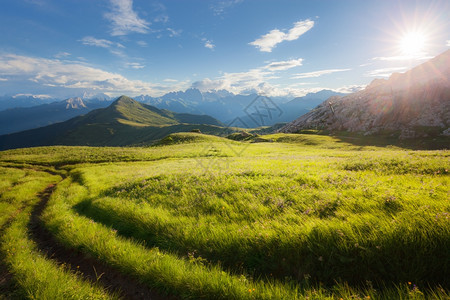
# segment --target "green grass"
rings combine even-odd
[[[450,198],[449,187],[450,151],[415,151],[392,147],[388,148],[359,145],[330,136],[277,134],[262,137],[274,141],[270,143],[243,143],[195,133],[178,133],[165,138],[157,147],[135,148],[43,147],[0,152],[1,177],[6,179],[0,185],[1,203],[10,216],[14,210],[5,204],[12,197],[9,190],[21,178],[32,168],[56,172],[67,172],[68,177],[59,183],[43,215],[44,224],[62,244],[94,257],[161,292],[189,299],[349,299],[353,298],[398,299],[448,298],[450,282]],[[20,240],[20,231],[12,231],[10,235],[4,234],[2,245],[16,236]],[[98,288],[83,282],[90,293]],[[26,224],[26,214],[21,224],[17,219],[19,230]],[[17,240],[8,243],[9,247],[22,244]],[[31,276],[29,286],[38,281]],[[47,175],[54,180],[56,175]]]
[[[2,234],[0,238],[0,256],[2,263],[13,276],[13,282],[9,282],[9,288],[2,290],[3,296],[8,299],[105,299],[118,298],[113,295],[109,295],[101,288],[86,282],[81,277],[64,267],[58,265],[41,254],[34,241],[29,238],[27,228],[33,206],[39,201],[37,195],[50,184],[58,182],[61,178],[56,175],[51,175],[45,172],[30,169],[24,170],[0,167],[0,172],[3,180],[0,189],[1,193],[0,202],[0,226]]]

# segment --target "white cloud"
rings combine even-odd
[[[98,39],[91,36],[85,36],[87,37],[83,37],[80,41],[85,45],[99,47],[105,48],[109,48],[115,44],[111,41],[104,39]]]
[[[449,47],[450,47],[450,40],[447,40],[446,42],[446,46]]]
[[[341,93],[352,93],[360,91],[364,89],[367,85],[349,85],[334,89],[331,90]]]
[[[334,90],[339,92],[346,93],[354,92],[363,89],[366,85],[360,85],[344,86],[336,89],[327,87],[313,87],[305,88],[304,85],[315,85],[319,83],[304,83],[298,82],[288,85],[273,84],[268,81],[279,78],[275,74],[280,71],[288,70],[288,69],[302,65],[303,59],[299,58],[285,61],[273,62],[258,68],[252,69],[245,72],[225,73],[219,77],[214,79],[208,78],[192,83],[192,88],[197,88],[203,91],[220,90],[224,89],[235,94],[242,94],[257,93],[272,97],[278,96],[289,97],[300,97],[312,92],[317,92],[324,89]],[[301,74],[297,75],[304,75],[309,74],[308,77],[318,77],[325,74],[350,70],[351,69],[331,69]]]
[[[108,49],[110,53],[111,53],[122,58],[126,58],[127,56],[121,49],[127,48],[125,46],[119,43],[113,42],[109,40],[103,39],[98,39],[94,37],[90,36],[85,36],[87,37],[83,37],[80,41],[81,41],[83,45],[98,47]]]
[[[9,80],[5,78],[1,78],[0,76],[0,82],[5,82]]]
[[[46,99],[53,98],[49,95],[43,94],[39,94],[23,93],[19,93],[21,94],[16,94],[11,98],[26,97],[31,97],[39,99]]]
[[[205,44],[203,45],[207,48],[212,50],[216,47],[215,46],[212,41],[208,40],[206,40],[204,39]]]
[[[106,71],[78,63],[67,62],[56,59],[35,58],[13,54],[0,54],[0,72],[4,78],[11,82],[10,87],[15,88],[25,87],[31,93],[36,93],[30,89],[36,89],[44,87],[47,92],[57,94],[72,95],[77,91],[86,91],[110,93],[115,95],[122,94],[135,95],[142,94],[161,95],[168,92],[187,88],[190,85],[186,82],[182,82],[172,85],[163,85],[146,82],[139,80],[130,80],[119,74]]]
[[[294,59],[286,61],[282,61],[274,62],[270,63],[263,68],[268,69],[272,71],[280,71],[285,70],[299,66],[301,66],[303,61],[302,57],[298,59]]]
[[[394,72],[400,72],[404,71],[408,69],[407,67],[388,67],[390,68],[385,68],[372,70],[366,73],[365,76],[372,77],[388,77]]]
[[[136,42],[139,46],[143,47],[147,47],[148,46],[147,42],[140,40],[142,41],[138,41]]]
[[[169,78],[167,78],[162,81],[166,82],[178,82],[178,80]]]
[[[193,83],[192,87],[197,88],[203,91],[216,90],[220,90],[224,89],[236,94],[243,93],[257,93],[264,94],[268,96],[283,96],[295,93],[295,89],[281,88],[268,83],[269,80],[279,78],[273,74],[279,71],[283,71],[294,67],[301,66],[303,58],[284,61],[272,62],[262,67],[251,69],[245,72],[225,73],[221,76],[215,79],[206,78],[202,80]]]
[[[110,49],[110,53],[111,53],[119,57],[123,58],[127,58],[127,56],[124,52],[120,50]]]
[[[244,1],[242,0],[224,0],[215,3],[210,6],[211,9],[213,10],[214,14],[218,16],[224,14],[226,10],[234,6],[235,5],[240,3]]]
[[[262,36],[249,44],[259,48],[260,51],[265,52],[271,52],[274,47],[278,44],[284,41],[292,41],[298,39],[302,35],[311,29],[314,25],[314,21],[307,19],[308,20],[300,21],[296,22],[292,28],[286,33],[277,29],[272,30],[268,33]]]
[[[128,34],[133,32],[142,33],[147,33],[150,28],[149,27],[150,23],[143,19],[141,19],[133,9],[133,0],[109,0],[112,6],[110,12],[104,14],[105,18],[112,22],[112,28],[111,35],[115,36],[119,36]]]
[[[214,90],[220,90],[224,89],[236,94],[241,93],[252,92],[259,89],[258,87],[265,83],[270,77],[271,72],[265,71],[261,69],[252,69],[246,72],[225,73],[220,77],[216,79],[205,78],[205,79],[193,83],[191,87],[197,88],[203,91]]]
[[[53,56],[56,58],[61,58],[71,56],[71,53],[65,52],[59,52]]]
[[[136,69],[141,69],[145,67],[145,66],[139,63],[128,63],[127,62],[126,67]]]
[[[183,30],[176,30],[171,28],[167,28],[167,29],[169,32],[169,36],[171,37],[175,37],[180,35],[182,31]]]
[[[373,65],[373,63],[371,62],[368,63],[360,64],[359,67],[365,67],[371,65]]]
[[[372,58],[372,60],[387,61],[397,61],[416,60],[427,60],[433,58],[433,56],[431,56],[426,53],[419,53],[415,55],[402,55],[398,56],[380,57],[376,57]]]
[[[292,78],[293,79],[314,78],[319,77],[323,75],[330,74],[337,72],[339,72],[348,71],[352,69],[326,69],[328,70],[323,70],[311,72],[295,74]]]

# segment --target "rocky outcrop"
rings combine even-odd
[[[444,53],[423,64],[422,64],[403,74],[395,73],[388,80],[376,79],[362,91],[341,97],[331,97],[313,110],[281,128],[279,132],[291,133],[306,129],[324,129],[334,131],[347,131],[361,133],[367,135],[379,133],[398,132],[400,138],[410,138],[436,134],[449,135],[450,128],[450,49]]]
[[[80,97],[76,97],[74,98],[70,98],[65,101],[66,103],[66,109],[76,109],[87,108],[83,101]]]

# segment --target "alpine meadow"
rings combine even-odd
[[[0,300],[19,299],[270,299],[274,300],[317,299],[450,299],[450,57],[449,1],[303,1],[197,0],[187,1],[101,0],[97,1],[5,0],[0,15],[0,49]]]

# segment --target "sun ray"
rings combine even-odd
[[[399,45],[400,49],[402,53],[403,54],[407,56],[416,56],[424,52],[426,47],[426,36],[423,32],[417,31],[413,31],[415,32],[409,32],[404,35],[401,39]]]

